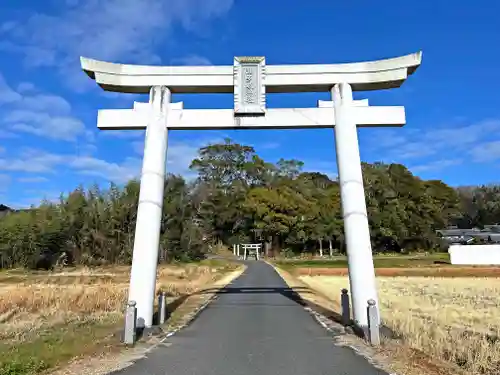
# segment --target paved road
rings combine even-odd
[[[140,360],[133,365],[116,373],[123,375],[322,375],[388,375],[383,371],[376,369],[363,358],[355,354],[351,349],[335,346],[332,341],[332,335],[316,322],[313,317],[292,299],[285,283],[272,267],[263,262],[249,261],[245,273],[228,286],[225,293],[221,293],[218,298],[207,307],[192,324],[168,339],[167,346],[161,346],[151,351],[146,358]]]

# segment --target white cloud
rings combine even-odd
[[[13,113],[14,116],[8,116],[5,121],[10,124],[10,128],[15,131],[23,132],[45,137],[50,139],[70,141],[75,141],[78,135],[84,133],[85,127],[81,121],[73,117],[61,116],[51,116],[45,113],[41,113],[24,111],[18,111]]]
[[[0,170],[34,173],[54,173],[54,167],[59,164],[65,162],[65,156],[61,155],[53,154],[34,149],[24,149],[19,157],[11,159],[0,158]]]
[[[202,29],[206,22],[225,15],[232,6],[234,0],[108,0],[104,2],[96,0],[66,2],[66,7],[58,14],[35,13],[28,16],[26,20],[8,21],[0,26],[8,41],[0,43],[0,49],[23,54],[25,63],[30,66],[57,66],[65,77],[65,82],[83,84],[91,82],[79,71],[78,56],[85,56],[110,61],[153,63],[159,63],[160,59],[155,52],[156,45],[169,37],[173,25],[180,24],[185,30],[197,32]],[[81,89],[78,84],[75,89]]]
[[[20,137],[16,134],[10,131],[4,130],[6,129],[1,129],[0,132],[0,139],[8,139],[17,138]]]
[[[23,192],[29,195],[19,201],[13,202],[9,202],[9,206],[16,209],[28,208],[32,206],[32,205],[37,206],[43,201],[47,201],[57,203],[60,201],[61,194],[62,192],[58,191],[50,190],[28,189]]]
[[[172,59],[172,64],[175,65],[180,65],[199,66],[203,66],[212,65],[211,61],[205,57],[194,54],[193,55],[189,55],[184,57]]]
[[[103,131],[99,133],[100,135],[123,139],[136,139],[140,138],[144,139],[145,134],[145,130],[115,130],[111,131]]]
[[[52,94],[27,92],[22,93],[14,90],[9,87],[0,74],[0,105],[3,101],[5,107],[0,123],[3,129],[9,129],[3,131],[0,137],[12,137],[11,131],[28,133],[56,140],[75,141],[79,135],[90,135],[85,132],[85,126],[79,119],[72,115],[72,109],[70,103],[63,98]],[[25,82],[24,89],[29,84]]]
[[[197,158],[199,148],[203,147],[209,144],[219,143],[223,142],[223,138],[200,138],[192,140],[188,143],[184,141],[178,142],[169,142],[167,154],[167,165],[166,169],[167,173],[179,174],[188,179],[194,177],[196,173],[190,170],[189,167],[193,159]],[[132,142],[132,146],[135,152],[142,158],[144,151],[144,140]]]
[[[11,181],[11,177],[8,175],[4,174],[0,174],[0,192],[4,192],[7,191],[8,185],[9,185]]]
[[[142,156],[143,156],[144,150],[144,138],[143,140],[137,141],[132,142],[131,144],[134,151],[136,153]]]
[[[409,159],[420,158],[428,156],[435,155],[438,151],[438,147],[426,146],[425,148],[422,142],[416,141],[418,142],[408,142],[403,145],[399,146],[398,157],[402,159]]]
[[[121,108],[132,108],[134,101],[147,102],[149,99],[147,94],[133,94],[127,93],[113,92],[105,91],[99,88],[98,91],[99,96],[112,101],[112,103],[117,105]],[[93,84],[90,80],[87,79],[87,83],[89,82]]]
[[[180,174],[189,179],[195,177],[196,173],[190,170],[189,167],[193,159],[197,157],[199,148],[206,145],[208,143],[199,141],[188,144],[184,143],[174,144],[169,147],[167,155],[167,172],[175,174]]]
[[[53,176],[62,176],[70,172],[82,176],[87,176],[84,181],[92,180],[93,177],[120,184],[128,181],[133,178],[139,177],[142,164],[142,142],[131,142],[130,145],[135,145],[137,156],[131,156],[112,161],[87,154],[80,154],[79,152],[62,154],[48,152],[40,149],[26,148],[20,150],[19,154],[14,157],[8,157],[0,158],[0,171],[21,172],[33,175],[18,177],[17,181],[24,183],[42,183],[53,179]],[[181,175],[188,179],[196,178],[196,173],[188,169],[190,164],[197,155],[199,148],[207,145],[222,142],[220,138],[201,138],[187,141],[180,141],[170,140],[168,150],[166,172]],[[312,170],[318,170],[335,179],[335,163],[311,162]],[[28,205],[32,202],[40,201],[41,197],[40,192],[29,199],[25,199],[18,205]],[[24,194],[29,196],[29,191],[25,190]],[[57,192],[53,197],[59,197]]]
[[[303,171],[312,172],[316,172],[321,173],[327,175],[330,179],[334,180],[338,177],[337,166],[336,162],[332,161],[332,162],[310,160],[304,162]]]
[[[11,158],[0,158],[0,171],[20,172],[52,175],[58,172],[62,167],[69,168],[78,174],[100,178],[117,183],[122,183],[139,176],[142,164],[142,142],[136,142],[135,146],[138,156],[126,158],[120,161],[110,161],[86,154],[56,154],[37,149],[27,148],[23,149],[18,156]],[[190,163],[197,155],[198,149],[208,143],[213,143],[221,141],[218,139],[211,142],[202,139],[188,144],[183,142],[170,142],[167,155],[167,173],[180,174],[187,178],[191,178],[195,175],[189,168]],[[25,182],[42,182],[42,176],[32,178],[27,177],[22,180]]]
[[[413,172],[417,172],[417,173],[421,172],[438,171],[454,166],[462,164],[463,161],[460,159],[443,159],[435,161],[434,161],[424,164],[415,166],[408,168]]]
[[[75,149],[75,154],[79,156],[89,156],[95,154],[98,150],[98,149],[97,145],[93,143],[88,143],[76,142],[74,143]]]
[[[4,147],[0,146],[0,153],[4,153],[6,150]]]
[[[112,162],[94,157],[84,157],[65,158],[70,161],[65,164],[80,174],[102,178],[108,181],[119,183],[123,183],[135,178],[139,177],[142,165],[142,157],[128,157],[120,162]],[[193,158],[196,156],[198,148],[193,146],[189,146],[184,144],[174,144],[169,147],[167,155],[167,160],[166,173],[180,174],[189,179],[193,177],[194,173],[188,169]]]
[[[413,159],[446,154],[449,161],[449,154],[468,154],[474,157],[474,161],[480,161],[495,160],[500,158],[500,151],[493,150],[495,147],[500,146],[500,142],[492,141],[492,137],[500,138],[498,135],[500,130],[500,120],[484,120],[464,126],[437,127],[426,129],[402,129],[377,133],[377,136],[373,138],[375,142],[371,143],[371,147],[388,154],[391,159],[403,160]]]
[[[7,32],[11,30],[17,26],[17,23],[14,21],[10,21],[6,22],[1,25],[0,26],[0,32]]]
[[[105,179],[105,180],[117,183],[123,183],[139,176],[141,161],[139,158],[131,158],[133,157],[126,158],[122,163],[111,162],[93,157],[87,156],[81,157],[74,157],[68,165],[79,173],[84,175],[93,176]]]
[[[39,95],[23,96],[21,104],[23,108],[28,108],[32,111],[42,111],[47,113],[60,114],[69,114],[71,111],[71,106],[63,97],[47,94],[37,94]]]
[[[33,84],[29,82],[22,82],[18,84],[17,89],[16,91],[20,93],[25,93],[34,92],[37,90],[34,84]]]
[[[500,140],[496,141],[488,142],[477,146],[471,149],[470,153],[475,161],[480,162],[494,161],[500,159]]]
[[[138,158],[126,158],[122,163],[110,162],[87,155],[57,154],[36,149],[26,148],[15,158],[8,159],[0,158],[0,170],[17,172],[54,174],[61,167],[67,167],[73,169],[76,173],[103,178],[107,180],[119,183],[124,182],[132,178],[137,176],[140,169],[141,160]],[[35,178],[40,182],[40,177]]]
[[[49,181],[49,179],[45,177],[39,176],[36,176],[32,177],[23,177],[16,179],[20,182],[25,183],[40,183]]]
[[[281,145],[280,143],[276,142],[269,142],[261,145],[256,146],[256,148],[264,149],[268,150],[272,149],[276,149],[280,147]]]
[[[0,105],[17,101],[21,99],[21,95],[15,91],[11,88],[9,86],[2,75],[0,73]]]

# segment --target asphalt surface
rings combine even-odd
[[[285,283],[272,267],[261,261],[249,261],[247,270],[227,287],[190,325],[167,339],[166,344],[153,349],[148,355],[131,366],[114,374],[124,375],[321,375],[387,375],[387,373],[375,368],[365,359],[357,354],[351,349],[334,345],[332,334],[320,325],[316,321],[302,306],[293,301],[293,296]]]

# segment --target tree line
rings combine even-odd
[[[257,155],[253,147],[236,143],[227,138],[223,143],[202,146],[190,167],[199,176],[193,181],[186,181],[182,176],[170,175],[166,176],[161,232],[160,261],[188,261],[201,258],[208,252],[213,244],[221,241],[226,244],[261,241],[269,251],[296,254],[305,252],[324,253],[345,253],[339,182],[319,172],[304,172],[302,161],[281,159],[275,163],[267,162]],[[52,265],[57,262],[87,265],[124,264],[131,262],[140,181],[133,180],[122,186],[113,185],[104,190],[96,186],[86,189],[79,187],[55,203],[46,201],[36,207],[7,215],[0,220],[0,267],[40,267],[40,262]],[[453,224],[462,227],[481,226],[500,222],[500,186],[467,187],[455,189],[438,180],[423,180],[415,176],[402,164],[362,163],[373,250],[382,251],[438,250],[441,244],[434,231]]]

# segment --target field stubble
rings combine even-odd
[[[24,341],[41,330],[68,323],[93,323],[117,321],[122,318],[127,297],[130,267],[125,266],[93,269],[77,269],[68,271],[49,273],[27,273],[19,271],[0,273],[0,341],[13,343]],[[182,295],[191,293],[213,282],[221,276],[221,267],[208,265],[184,265],[180,266],[166,265],[158,268],[157,288],[167,292],[169,302]]]
[[[435,277],[400,276],[398,277],[377,277],[381,313],[385,324],[404,337],[405,343],[411,347],[439,359],[444,359],[459,366],[471,374],[500,374],[500,321],[498,316],[500,289],[500,278],[472,277],[457,278]],[[307,285],[339,303],[341,289],[350,287],[346,276],[311,276],[303,275],[298,278]]]

